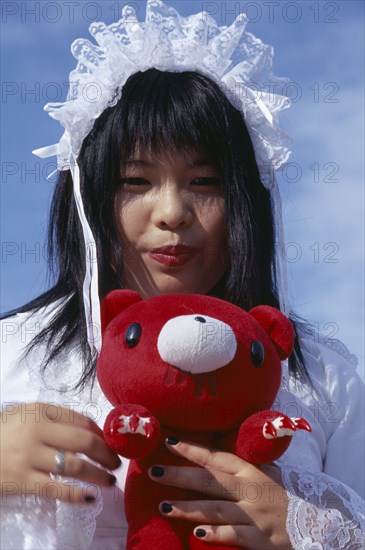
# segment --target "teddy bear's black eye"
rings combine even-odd
[[[135,347],[138,343],[141,336],[142,330],[142,326],[138,323],[132,323],[127,329],[125,337],[125,340],[127,347],[131,348]]]
[[[262,344],[259,340],[254,340],[251,345],[251,357],[253,364],[256,368],[260,367],[263,363],[264,359],[264,348]]]

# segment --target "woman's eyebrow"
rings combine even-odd
[[[186,159],[186,166],[190,168],[203,167],[217,167],[217,163],[213,159],[200,157],[190,159]],[[156,167],[159,163],[150,160],[135,158],[137,159],[132,159],[126,160],[121,162],[121,167]]]
[[[121,164],[123,166],[154,166],[154,163],[143,159],[132,159],[130,160],[122,161]]]
[[[212,166],[217,167],[217,163],[212,159],[208,158],[195,158],[197,159],[193,159],[187,162],[188,165],[193,167]]]

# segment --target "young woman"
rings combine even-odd
[[[265,187],[258,162],[260,151],[252,142],[261,122],[248,133],[248,115],[232,104],[232,96],[204,71],[162,69],[151,67],[132,71],[121,87],[120,99],[105,106],[85,136],[77,156],[78,167],[60,173],[53,202],[49,230],[49,254],[58,269],[58,281],[50,290],[2,321],[9,336],[4,344],[2,438],[2,477],[4,548],[123,548],[127,529],[123,514],[123,482],[127,466],[104,444],[100,428],[109,408],[94,379],[95,353],[87,343],[92,341],[83,310],[88,308],[84,278],[93,257],[85,255],[85,223],[78,211],[73,189],[80,178],[83,207],[96,247],[99,298],[116,288],[131,288],[145,297],[174,293],[204,293],[218,296],[247,309],[259,304],[280,305],[285,290],[279,277],[275,246],[280,228],[276,190]],[[362,463],[361,458],[361,387],[354,368],[343,355],[322,344],[314,344],[300,324],[296,323],[296,347],[290,362],[290,378],[278,394],[278,408],[308,419],[314,431],[309,439],[298,434],[279,464],[256,468],[231,454],[204,448],[190,441],[166,446],[200,467],[192,469],[163,466],[155,482],[200,491],[207,486],[211,500],[171,503],[166,515],[195,523],[194,535],[205,542],[253,549],[274,548],[362,548],[361,524]],[[59,159],[65,151],[75,152],[75,139],[69,148],[58,147]],[[149,2],[151,16],[155,4],[161,9],[161,2]],[[23,337],[35,329],[31,342]],[[174,261],[157,261],[157,255]]]

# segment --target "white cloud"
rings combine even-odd
[[[362,364],[364,357],[364,319],[363,315],[364,293],[364,163],[363,159],[364,143],[364,117],[362,80],[353,64],[348,61],[348,49],[340,50],[336,61],[343,69],[339,84],[338,102],[333,104],[304,102],[295,109],[292,124],[296,132],[294,161],[299,163],[303,170],[303,179],[297,183],[285,186],[289,196],[289,203],[286,208],[287,226],[287,239],[296,241],[302,246],[303,256],[299,263],[290,265],[295,277],[293,287],[298,309],[305,316],[318,321],[323,328],[326,322],[334,321],[340,329],[337,335],[358,355]],[[348,38],[349,29],[358,29],[358,25],[350,24],[336,30],[339,43]],[[331,259],[338,259],[338,263],[328,263],[330,247],[324,251],[324,245],[334,242],[333,252],[338,245],[338,251]],[[328,65],[323,75],[324,82],[331,75]],[[314,162],[319,169],[316,173],[319,181],[315,182]],[[332,174],[333,182],[327,181]],[[289,204],[294,200],[294,208]]]

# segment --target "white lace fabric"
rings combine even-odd
[[[98,498],[95,504],[80,506],[60,501],[50,500],[30,495],[24,495],[15,497],[7,498],[6,504],[1,513],[1,550],[87,550],[90,546],[95,532],[96,518],[102,510],[102,500]]]
[[[292,392],[299,397],[303,415],[309,420],[312,426],[312,433],[306,438],[297,433],[287,452],[276,462],[281,469],[282,481],[287,492],[288,502],[287,530],[293,549],[304,550],[359,550],[365,548],[365,501],[359,496],[365,493],[364,480],[364,390],[362,382],[356,373],[357,357],[351,354],[343,343],[337,340],[328,340],[321,336],[315,340],[299,329],[305,362],[314,386],[294,382],[291,377],[289,386]],[[310,459],[312,441],[322,441],[318,446],[318,461],[313,463]],[[285,393],[283,403],[293,403],[289,393]]]
[[[279,461],[284,486],[287,492],[288,504],[287,531],[294,549],[303,550],[363,550],[365,546],[365,538],[364,501],[353,491],[335,479],[322,473],[298,472],[294,465]]]
[[[59,144],[33,151],[38,155],[46,157],[57,154],[59,170],[69,169],[78,156],[83,140],[91,130],[96,119],[108,107],[114,106],[121,97],[123,85],[131,74],[153,68],[172,72],[194,71],[204,74],[219,84],[228,98],[244,115],[254,146],[263,183],[270,189],[275,183],[273,172],[281,167],[289,158],[289,138],[280,130],[278,116],[280,111],[290,106],[290,100],[284,92],[288,80],[274,76],[272,72],[273,48],[245,30],[248,18],[241,13],[230,26],[221,26],[205,11],[184,18],[173,8],[159,0],[147,0],[145,22],[139,22],[133,6],[124,6],[120,21],[107,25],[102,22],[91,23],[89,30],[96,43],[83,38],[76,39],[71,46],[72,53],[79,63],[69,76],[70,85],[67,101],[63,103],[48,103],[44,109],[64,127],[65,131]]]
[[[95,532],[97,518],[103,508],[103,498],[101,490],[96,491],[96,503],[78,505],[48,498],[46,489],[44,494],[29,494],[18,496],[6,496],[6,502],[2,502],[0,517],[1,523],[1,550],[30,550],[85,550],[90,548]],[[17,369],[23,378],[19,385],[19,402],[21,402],[22,386],[27,386],[28,391],[33,389],[32,401],[53,404],[94,416],[94,420],[102,423],[103,419],[110,410],[110,406],[97,385],[92,389],[87,386],[83,392],[75,392],[74,387],[79,379],[82,367],[77,350],[65,350],[61,357],[51,363],[44,378],[39,370],[44,358],[46,346],[40,346],[35,349],[25,359],[21,354],[24,350],[25,344],[21,339],[21,329],[23,322],[28,329],[42,330],[49,322],[57,309],[52,307],[50,312],[42,310],[31,317],[27,314],[18,314],[16,318],[19,329],[15,345],[19,354]],[[62,482],[83,487],[86,485],[76,480],[59,477]],[[5,352],[3,358],[7,362]]]
[[[28,366],[31,380],[40,388],[38,401],[57,404],[64,407],[69,407],[73,410],[78,411],[93,417],[98,423],[102,422],[111,407],[96,384],[92,390],[87,386],[83,392],[75,393],[73,388],[79,379],[81,372],[81,365],[76,352],[66,353],[48,367],[46,379],[33,367],[34,362],[28,361]],[[55,529],[57,541],[55,548],[59,549],[87,550],[90,546],[96,529],[96,519],[103,509],[103,498],[101,490],[97,490],[95,504],[76,505],[57,500],[55,512]],[[63,482],[83,487],[84,483],[69,479],[61,478]],[[83,460],[87,458],[82,456]]]

